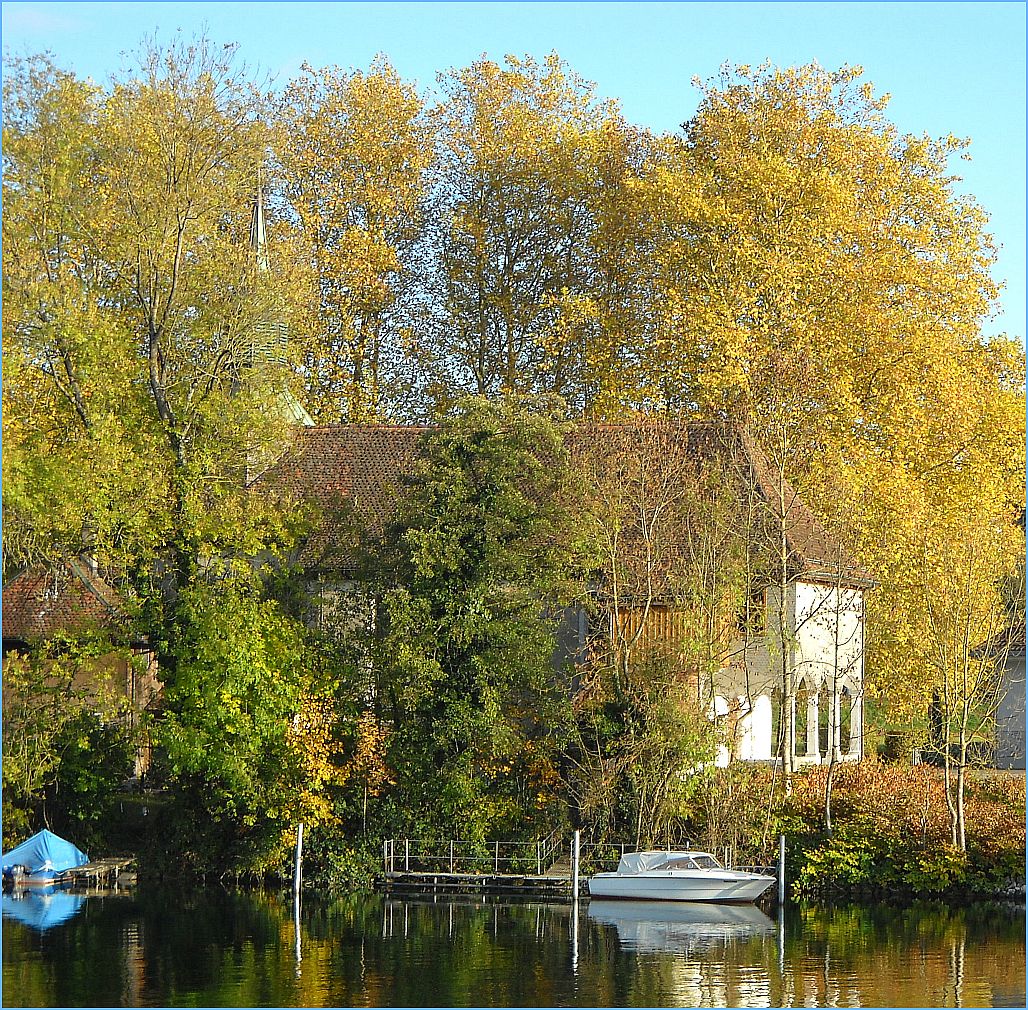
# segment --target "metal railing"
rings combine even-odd
[[[562,845],[563,831],[555,829],[543,838],[530,841],[481,841],[462,839],[441,840],[400,838],[386,839],[383,843],[383,870],[386,875],[401,873],[416,873],[542,875],[551,867]]]

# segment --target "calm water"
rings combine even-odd
[[[754,907],[672,905],[585,901],[575,917],[569,905],[474,899],[400,900],[360,895],[328,903],[306,897],[297,924],[288,897],[216,889],[190,893],[142,889],[128,896],[31,898],[19,903],[3,897],[3,1006],[669,1006],[1025,1006],[1025,905],[918,906],[789,907],[781,923]]]

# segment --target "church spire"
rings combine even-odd
[[[270,269],[269,265],[265,227],[263,199],[263,183],[261,169],[258,167],[256,194],[251,221],[250,236],[251,247],[255,254],[258,270],[265,273]]]
[[[243,372],[260,367],[263,362],[285,365],[287,348],[287,326],[281,315],[269,305],[261,318],[255,321],[251,328],[248,355],[244,363]],[[257,167],[256,190],[250,225],[250,245],[258,273],[265,274],[271,273],[265,224],[262,168]],[[307,426],[313,425],[313,420],[305,409],[288,389],[284,388],[275,396],[276,406],[292,424]],[[266,296],[269,292],[260,292],[260,296]],[[261,285],[272,278],[267,278]]]

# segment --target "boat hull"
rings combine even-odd
[[[672,872],[662,873],[623,874],[615,873],[595,875],[589,879],[589,892],[591,897],[633,900],[645,900],[732,903],[752,903],[774,883],[774,877],[755,874],[719,873],[712,871],[701,876],[686,876]]]
[[[52,887],[60,883],[59,875],[52,873],[30,874],[22,874],[18,875],[3,873],[3,887],[6,891],[22,889]]]

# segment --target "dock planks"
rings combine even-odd
[[[571,894],[571,881],[568,876],[554,875],[487,874],[430,872],[392,872],[379,875],[375,882],[377,888],[387,892],[422,893],[426,892],[512,894],[555,896],[566,896]]]
[[[84,884],[104,884],[135,874],[135,857],[111,857],[103,859],[96,860],[62,872],[57,878],[61,883]]]

